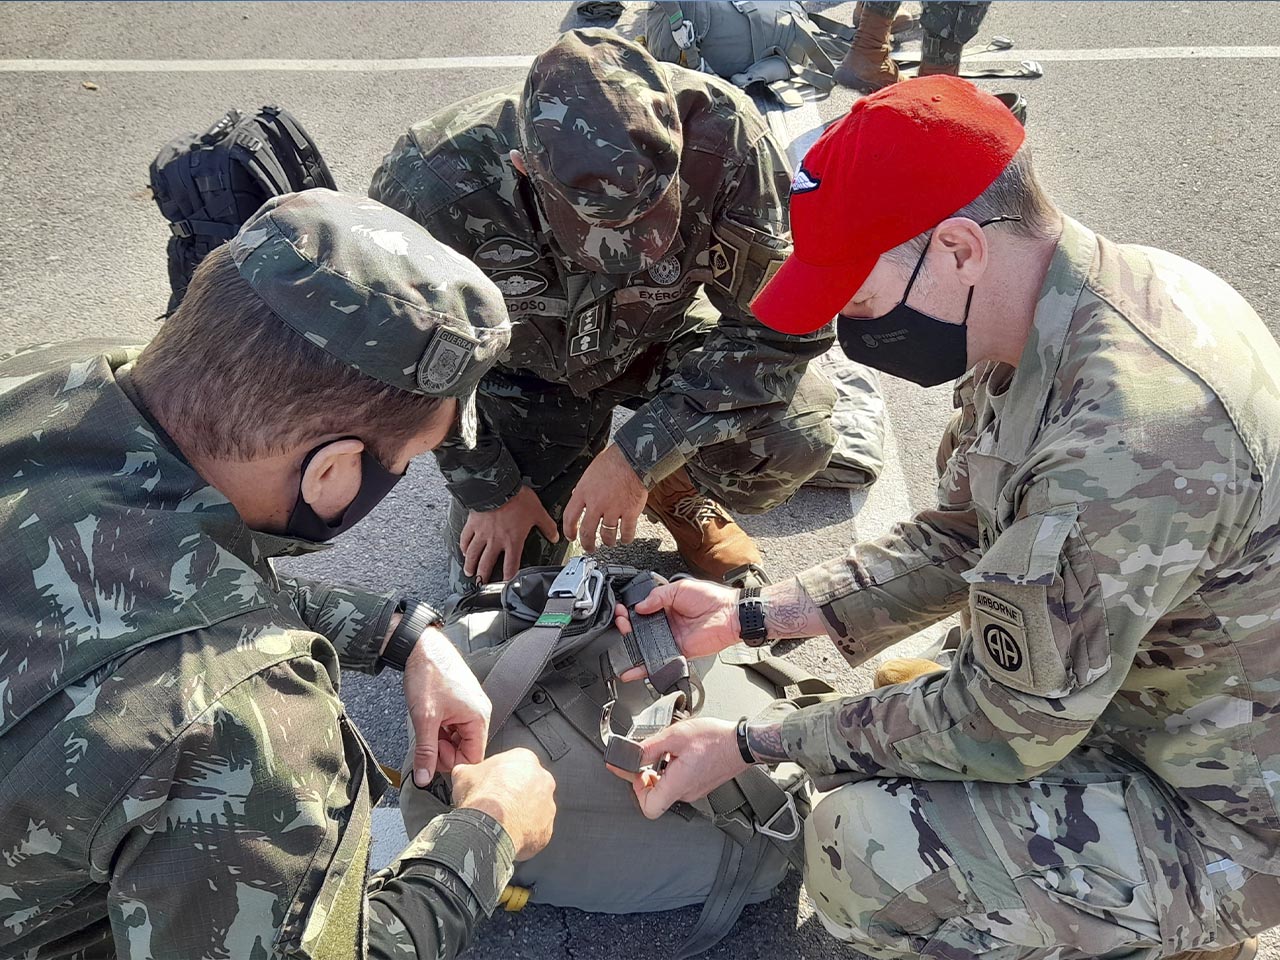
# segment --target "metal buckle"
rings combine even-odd
[[[580,556],[570,560],[556,577],[547,593],[550,598],[571,598],[575,599],[573,615],[573,619],[585,619],[597,610],[604,590],[605,576],[592,558]]]
[[[194,235],[190,227],[189,221],[184,219],[180,221],[171,222],[169,226],[172,235],[179,238],[188,238]]]
[[[756,831],[761,834],[780,841],[793,841],[799,836],[802,826],[795,804],[794,797],[789,793],[785,793],[785,803],[764,823],[756,826]],[[783,814],[787,814],[791,817],[792,829],[787,834],[774,829],[774,824]]]

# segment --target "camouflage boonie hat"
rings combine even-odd
[[[675,98],[660,64],[644,49],[604,29],[571,30],[535,59],[525,85],[518,115],[523,156],[552,232],[567,255],[583,265],[603,273],[636,273],[647,269],[667,252],[677,234],[681,210],[678,168],[682,142],[681,126]]]
[[[459,398],[459,424],[464,443],[474,447],[476,426],[474,392],[478,382],[504,351],[510,340],[510,324],[502,294],[473,263],[432,237],[422,226],[375,200],[322,189],[313,189],[270,199],[246,223],[230,242],[230,251],[242,277],[287,325],[335,358],[378,381],[411,393]]]

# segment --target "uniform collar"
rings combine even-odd
[[[1015,372],[1000,403],[1005,411],[1015,411],[1001,426],[997,454],[1012,463],[1022,459],[1039,431],[1048,396],[1053,387],[1075,310],[1097,255],[1097,237],[1092,231],[1070,218],[1063,217],[1063,230],[1045,278],[1029,335]]]

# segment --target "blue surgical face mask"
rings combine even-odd
[[[286,535],[316,543],[325,542],[347,531],[369,514],[378,503],[384,499],[405,474],[394,474],[383,465],[370,453],[367,444],[361,454],[361,483],[357,493],[339,518],[332,525],[318,515],[303,496],[300,483],[298,495],[286,527]],[[321,444],[308,453],[302,464],[301,475],[305,476],[306,471],[315,456],[325,447],[340,440],[359,439],[355,437],[344,437]]]
[[[975,287],[970,287],[961,322],[957,324],[944,321],[909,306],[907,300],[928,252],[927,244],[917,262],[900,301],[883,316],[863,319],[839,315],[837,319],[837,335],[842,348],[849,359],[927,387],[933,386],[961,377],[968,369],[967,322]],[[1020,216],[1000,216],[980,223],[981,228],[996,222],[1022,220]]]

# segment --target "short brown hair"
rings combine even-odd
[[[287,327],[240,275],[225,244],[209,254],[196,271],[179,309],[169,318],[138,359],[134,375],[152,410],[191,453],[212,459],[253,460],[281,454],[315,437],[336,434],[359,436],[382,463],[389,466],[405,443],[425,429],[442,404],[441,398],[412,394],[360,374]]]
[[[1007,222],[1001,225],[1021,237],[1034,240],[1051,239],[1058,227],[1061,212],[1040,183],[1034,169],[1030,150],[1025,146],[1019,149],[1005,169],[979,197],[946,218],[961,217],[980,223],[998,216],[1020,216],[1021,220]],[[932,228],[885,253],[890,260],[900,265],[913,266],[924,250],[932,235]]]

